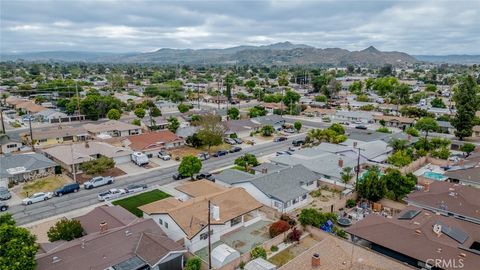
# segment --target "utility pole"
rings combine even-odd
[[[0,104],[0,118],[2,129],[2,134],[6,134],[4,122],[3,115],[3,108]]]
[[[80,114],[80,98],[78,92],[78,83],[79,82],[75,81],[75,86],[77,101],[77,112],[79,116]]]
[[[74,162],[75,158],[74,160],[73,149],[73,144],[74,143],[70,144],[71,155],[72,161],[72,169],[73,179],[75,183],[77,183],[76,174],[76,166]]]
[[[199,84],[197,81],[197,106],[199,110],[200,108],[200,103],[199,88]]]
[[[32,149],[34,152],[35,150],[33,135],[32,127],[31,123],[32,119],[30,118],[33,117],[29,114],[28,113],[29,122],[29,126],[30,138]]]
[[[211,203],[209,199],[208,201],[208,222],[207,226],[208,234],[208,269],[212,269],[211,256],[211,236],[210,232],[211,228],[210,229],[211,221]]]

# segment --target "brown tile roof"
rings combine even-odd
[[[139,219],[132,224],[114,229],[110,229],[104,233],[95,233],[89,234],[81,238],[66,242],[47,252],[37,254],[37,270],[102,270],[125,261],[134,257],[138,257],[153,266],[152,262],[157,262],[171,251],[182,252],[186,251],[183,247],[168,238],[156,223],[151,219]],[[58,258],[56,263],[53,262],[54,257]]]
[[[31,113],[36,113],[47,109],[42,106],[29,101],[25,101],[17,104],[14,106],[18,109],[23,109]]]
[[[18,104],[23,103],[29,101],[25,99],[21,99],[13,96],[10,96],[6,98],[6,103],[10,105],[16,106]]]
[[[469,248],[473,242],[480,240],[480,226],[477,224],[461,220],[454,218],[436,214],[427,210],[423,210],[411,220],[401,220],[397,218],[387,218],[373,213],[346,230],[350,233],[371,242],[413,258],[425,262],[429,259],[459,259],[462,253],[465,254],[463,269],[468,270],[478,269],[478,265],[480,265],[480,255],[458,248],[461,246]],[[463,245],[443,233],[438,236],[433,230],[433,226],[440,223],[451,228],[455,228],[461,230],[469,236]],[[409,206],[400,215],[409,210],[419,210],[419,208]]]
[[[456,213],[465,216],[480,219],[480,189],[441,181],[434,181],[424,190],[415,191],[407,196],[406,201],[415,203],[417,205],[426,206],[439,209],[445,207],[450,212]]]
[[[335,114],[336,110],[335,109],[331,109],[317,108],[308,107],[301,113],[317,113],[331,115]]]
[[[403,270],[414,269],[410,267],[388,258],[359,246],[355,246],[353,254],[353,266],[352,263],[352,243],[332,236],[327,236],[327,237],[283,266],[278,269],[281,270],[331,270],[336,269],[369,270],[389,270],[393,269],[398,270]],[[319,267],[312,267],[311,260],[313,254],[319,254],[321,263]]]
[[[193,182],[188,182],[182,185],[176,187],[176,189],[190,196],[191,197],[197,197],[206,196],[220,192],[225,190],[228,188],[223,187],[212,182],[208,180],[201,180]]]
[[[122,207],[118,206],[110,206],[105,205],[97,207],[85,215],[74,218],[74,219],[79,221],[87,234],[89,234],[100,231],[100,223],[105,222],[108,224],[108,228],[112,229],[128,225],[132,223],[138,219],[138,218],[126,210]]]
[[[219,192],[195,198],[182,202],[175,206],[169,209],[164,208],[166,204],[161,200],[139,207],[139,209],[149,215],[156,214],[168,214],[183,230],[189,239],[193,238],[196,234],[202,230],[208,221],[208,199],[214,205],[219,206],[220,210],[220,220],[211,220],[212,224],[222,224],[234,218],[262,207],[262,205],[257,201],[242,188],[229,188]],[[173,204],[171,199],[169,202]],[[199,181],[192,183],[198,183]]]
[[[46,139],[52,139],[69,136],[84,135],[88,135],[87,131],[82,127],[62,126],[58,126],[60,127],[39,130],[37,129],[33,130],[33,136],[35,140]],[[21,137],[27,136],[31,135],[27,132],[21,134]]]
[[[472,182],[476,182],[480,184],[480,167],[470,167],[472,168],[467,168],[449,171],[447,171],[444,175],[452,179],[462,180],[465,181]]]
[[[127,145],[133,150],[136,151],[142,151],[152,149],[163,148],[166,143],[180,142],[184,140],[173,133],[169,130],[161,130],[161,131],[145,133],[138,135],[127,136],[127,140],[131,143]]]
[[[98,133],[112,131],[124,131],[131,130],[140,129],[141,127],[131,124],[115,120],[110,120],[110,121],[98,124],[91,124],[91,123],[83,125],[84,128],[89,132],[94,133]]]
[[[404,117],[390,116],[378,115],[374,115],[374,119],[377,120],[383,120],[387,122],[395,122],[406,123],[410,124],[414,122],[416,120],[413,118]]]

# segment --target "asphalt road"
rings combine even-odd
[[[68,194],[61,197],[55,197],[47,201],[26,206],[24,205],[17,205],[13,206],[8,210],[13,216],[19,225],[26,224],[86,207],[95,204],[99,203],[97,197],[98,193],[110,188],[121,188],[133,183],[144,183],[150,186],[159,185],[164,185],[174,181],[171,176],[177,171],[178,166],[173,166],[164,169],[156,170],[139,175],[123,177],[118,179],[111,185],[89,190],[81,190],[80,192]],[[243,151],[236,153],[232,153],[220,158],[214,158],[204,161],[202,171],[210,171],[227,166],[232,165],[235,159],[245,153],[250,153],[259,157],[274,153],[280,150],[286,150],[291,144],[293,138],[298,138],[306,136],[304,135],[296,135],[290,137],[287,141],[281,142],[272,142],[263,144],[255,145]]]

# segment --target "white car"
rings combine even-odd
[[[43,201],[45,201],[53,197],[53,193],[51,192],[38,192],[23,200],[22,203],[26,205],[31,205],[31,204]]]
[[[171,159],[171,156],[167,153],[163,151],[160,151],[158,154],[158,158],[162,159],[162,160],[166,161]]]
[[[104,177],[102,176],[97,176],[88,181],[84,183],[84,187],[85,189],[89,189],[113,183],[114,181],[113,177],[109,176]]]
[[[147,188],[147,185],[145,184],[132,184],[126,187],[127,194],[128,193],[132,193],[139,192]]]
[[[114,188],[107,191],[100,193],[98,196],[99,201],[111,200],[119,197],[127,193],[128,192],[124,189],[118,189]]]

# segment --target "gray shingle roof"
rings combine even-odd
[[[36,153],[26,153],[22,154],[7,156],[0,156],[0,177],[6,177],[10,176],[9,169],[21,167],[25,168],[26,173],[27,172],[39,169],[48,168],[56,166],[57,164],[49,159],[43,155]]]
[[[285,167],[275,164],[266,162],[252,168],[253,170],[257,172],[262,172],[265,168],[267,171],[267,173],[276,171],[280,170]]]
[[[241,171],[233,169],[227,169],[225,170],[224,170],[219,174],[215,176],[215,179],[228,184],[231,184],[239,182],[243,182],[254,177],[254,175]]]

